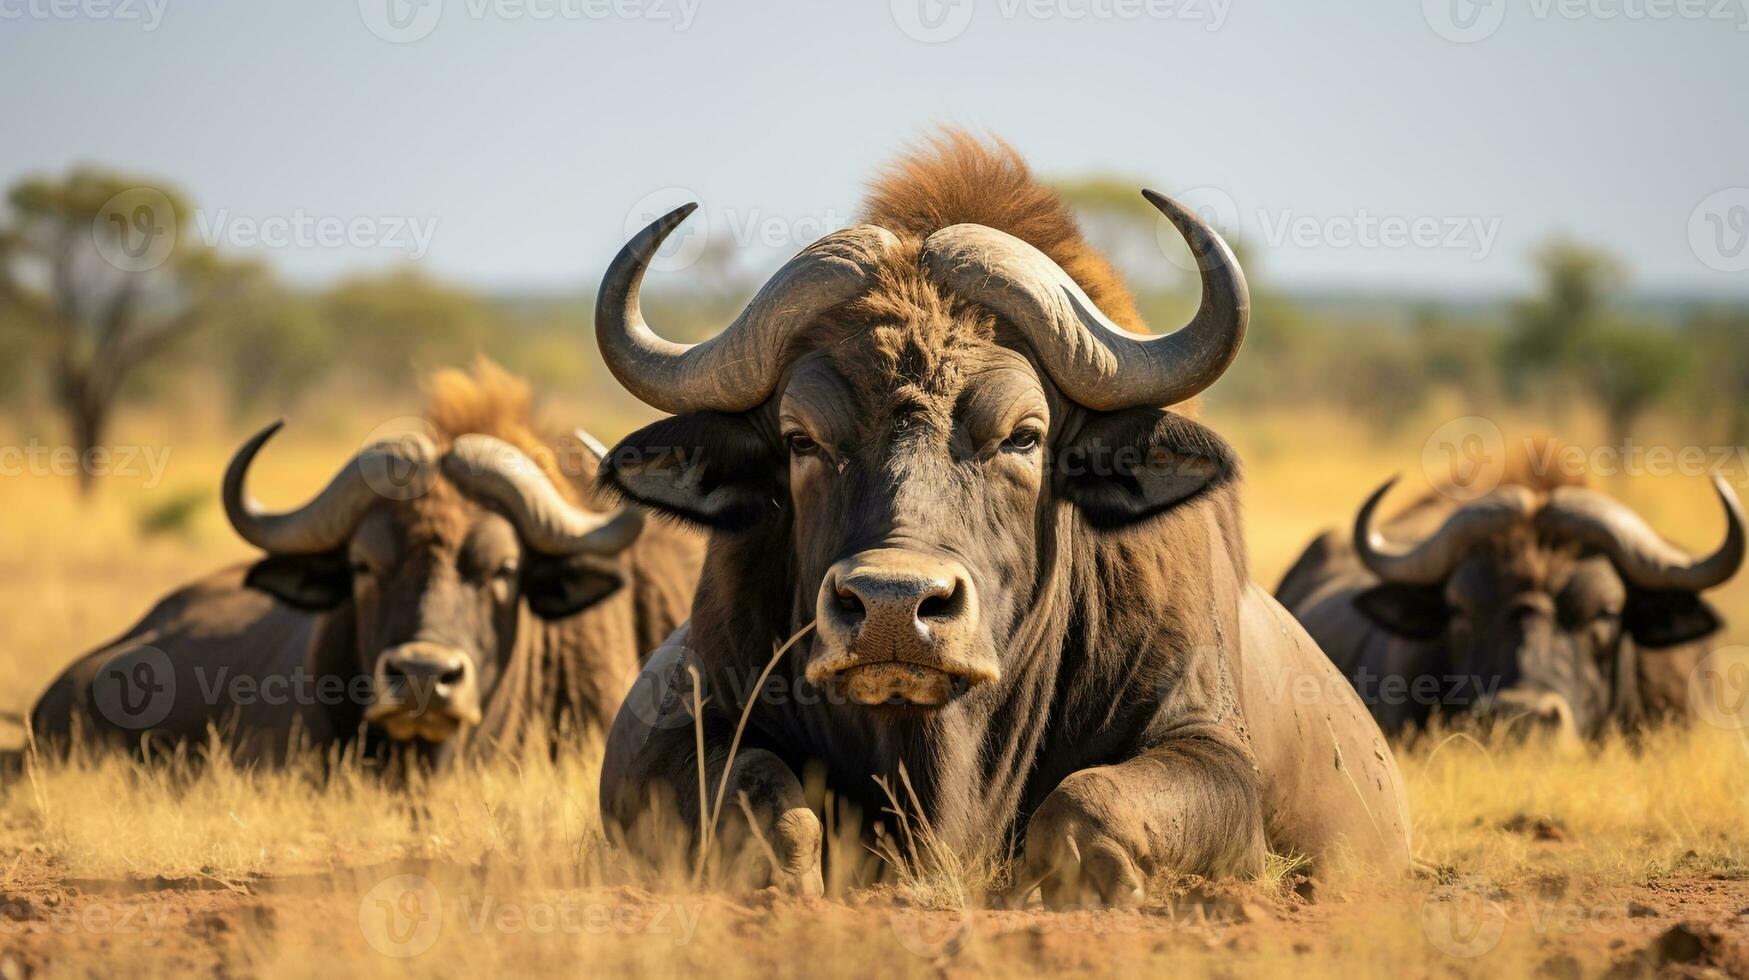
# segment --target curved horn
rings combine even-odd
[[[543,470],[521,450],[503,440],[483,434],[470,434],[457,437],[442,463],[445,474],[461,488],[504,507],[529,547],[538,553],[560,556],[588,553],[614,555],[630,546],[642,532],[643,518],[639,511],[627,508],[611,515],[597,514],[567,502]]]
[[[615,378],[644,403],[674,414],[703,410],[737,412],[754,408],[771,394],[782,368],[781,353],[787,341],[822,313],[864,291],[880,258],[898,244],[893,233],[871,225],[857,226],[828,235],[803,249],[765,284],[735,321],[718,335],[698,345],[676,344],[655,334],[643,318],[639,298],[641,282],[651,260],[671,232],[698,206],[689,203],[654,221],[623,247],[604,274],[596,307],[596,335],[604,360]]]
[[[1431,536],[1419,544],[1408,546],[1394,544],[1372,527],[1374,511],[1399,479],[1393,476],[1372,494],[1357,514],[1352,533],[1353,547],[1362,564],[1384,582],[1411,585],[1433,585],[1443,580],[1457,563],[1467,545],[1529,516],[1536,508],[1536,495],[1525,486],[1507,485],[1454,511]]]
[[[1727,529],[1725,540],[1713,554],[1697,559],[1664,540],[1629,507],[1589,488],[1565,487],[1555,489],[1539,520],[1549,531],[1580,542],[1607,554],[1625,579],[1642,589],[1700,591],[1719,585],[1733,576],[1743,564],[1746,548],[1746,521],[1742,504],[1724,476],[1714,475],[1714,488],[1726,513]]]
[[[349,537],[368,508],[385,499],[404,499],[424,492],[435,450],[428,438],[417,434],[368,446],[347,463],[315,498],[296,510],[280,514],[267,513],[245,493],[247,473],[261,447],[283,427],[283,419],[267,426],[242,446],[233,457],[223,478],[222,501],[231,525],[242,539],[268,552],[278,554],[317,554],[339,548]]]
[[[1165,336],[1135,335],[1105,317],[1081,288],[1056,262],[1032,245],[1012,235],[982,225],[960,224],[933,233],[923,245],[923,260],[932,277],[964,296],[996,310],[1028,336],[1045,370],[1070,399],[1102,412],[1140,406],[1166,406],[1190,399],[1216,381],[1232,363],[1244,341],[1249,315],[1248,286],[1239,264],[1223,240],[1196,215],[1160,194],[1145,190],[1141,193],[1179,230],[1199,263],[1202,297],[1198,313],[1182,328]]]

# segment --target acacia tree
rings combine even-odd
[[[13,186],[8,193],[9,213],[0,228],[0,303],[48,363],[54,397],[79,460],[80,493],[88,494],[93,484],[92,450],[102,447],[128,376],[209,320],[259,274],[256,268],[226,261],[188,235],[190,211],[179,194],[91,168],[77,168],[63,178],[26,178]]]
[[[1553,388],[1557,397],[1578,390],[1593,399],[1604,411],[1612,440],[1624,441],[1645,411],[1679,389],[1692,372],[1693,361],[1686,337],[1655,323],[1616,312],[1612,300],[1626,277],[1622,266],[1608,254],[1570,241],[1554,241],[1535,256],[1541,279],[1538,295],[1514,307],[1504,352],[1505,374],[1515,393],[1523,396],[1531,383]]]

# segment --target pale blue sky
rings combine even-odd
[[[622,239],[629,213],[696,192],[711,227],[772,264],[823,225],[848,220],[871,169],[934,121],[958,123],[1001,133],[1050,176],[1105,170],[1229,204],[1260,274],[1279,284],[1468,292],[1522,288],[1528,250],[1558,231],[1605,245],[1627,260],[1640,287],[1749,294],[1748,255],[1737,241],[1749,189],[1749,0],[1682,0],[1671,18],[1635,16],[1670,0],[1425,0],[1317,3],[1289,0],[879,0],[864,2],[681,0],[427,0],[387,21],[382,0],[0,0],[0,181],[89,159],[168,178],[185,188],[234,245],[236,221],[388,219],[373,227],[387,247],[288,246],[265,252],[288,277],[320,282],[364,263],[407,261],[417,227],[430,233],[424,268],[486,288],[572,289],[593,282]],[[1371,217],[1421,225],[1425,243],[1340,244]],[[937,44],[913,39],[901,26],[951,35]],[[395,35],[398,22],[419,39],[396,44],[372,31]],[[1468,44],[1441,36],[1489,31]]]

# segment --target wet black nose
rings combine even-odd
[[[447,701],[460,693],[470,684],[469,660],[458,651],[429,644],[410,644],[386,653],[381,664],[382,678],[387,684],[404,690],[427,691],[439,701]]]
[[[957,564],[912,559],[903,563],[871,563],[864,559],[832,568],[823,584],[824,627],[832,633],[864,643],[883,642],[897,644],[924,643],[969,626],[976,613],[970,595],[969,577]]]

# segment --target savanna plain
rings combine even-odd
[[[1333,873],[1308,878],[1290,855],[1278,855],[1258,881],[1156,880],[1142,909],[1053,912],[992,907],[1005,870],[943,861],[891,866],[844,837],[834,866],[874,869],[870,881],[836,873],[821,900],[720,889],[682,872],[656,878],[627,869],[601,833],[592,749],[567,742],[559,751],[395,787],[342,761],[309,758],[285,771],[249,771],[216,758],[151,771],[116,758],[51,761],[30,753],[20,720],[39,691],[70,659],[126,629],[166,590],[249,554],[215,504],[220,471],[241,435],[226,424],[135,414],[114,441],[164,453],[162,474],[114,475],[82,504],[65,476],[24,473],[0,483],[0,703],[13,760],[0,777],[0,977],[449,975],[732,976],[1055,974],[1260,976],[1749,976],[1749,731],[1726,718],[1577,750],[1434,732],[1397,745],[1412,804],[1417,875],[1399,882]],[[1385,434],[1325,412],[1255,414],[1219,403],[1204,414],[1246,460],[1246,529],[1254,577],[1270,588],[1314,533],[1349,519],[1365,494],[1394,471],[1423,482],[1426,438],[1446,418],[1437,411]],[[270,506],[303,500],[375,428],[415,404],[349,411],[291,426],[253,476],[256,493]],[[1700,550],[1718,539],[1721,521],[1703,478],[1634,476],[1604,483],[1678,543]],[[548,419],[585,423],[609,440],[637,424],[573,399],[546,405]],[[1718,646],[1749,643],[1749,583],[1742,577],[1711,597],[1732,622]],[[1748,670],[1724,680],[1726,698],[1749,695]]]

